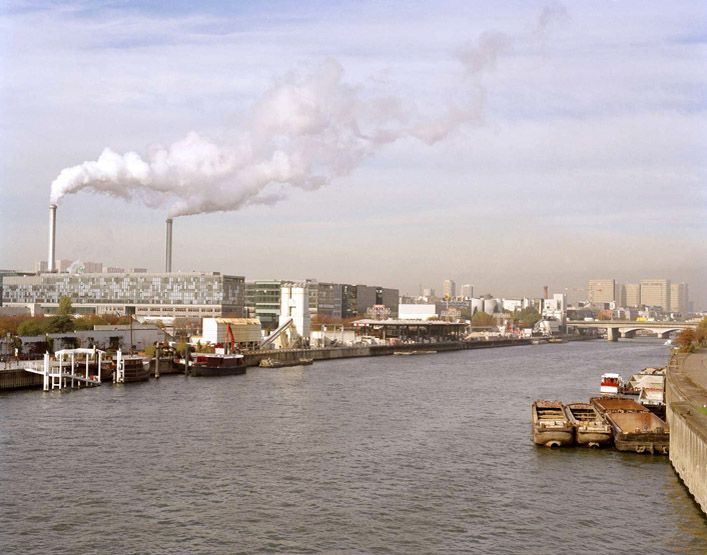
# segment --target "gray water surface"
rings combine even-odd
[[[631,340],[612,345],[602,341],[465,351],[417,357],[382,357],[325,362],[284,369],[249,369],[247,375],[211,379],[166,376],[148,383],[59,392],[30,391],[0,395],[0,550],[4,553],[614,553],[707,553],[707,521],[664,457],[574,448],[550,450],[532,445],[529,408],[534,399],[586,400],[597,392],[600,373],[611,369],[628,376],[644,367],[665,365],[668,349],[655,341]]]

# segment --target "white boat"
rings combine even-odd
[[[619,374],[615,373],[605,373],[601,375],[600,391],[602,395],[618,395],[620,390],[623,386],[623,379]]]

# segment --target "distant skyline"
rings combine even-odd
[[[174,270],[222,271],[252,279],[312,277],[324,281],[378,284],[416,295],[420,285],[440,290],[444,279],[473,284],[475,294],[540,296],[545,284],[553,292],[586,289],[588,279],[611,278],[626,284],[653,277],[688,283],[696,309],[707,308],[706,72],[707,10],[702,2],[563,2],[410,2],[385,4],[376,2],[165,3],[161,2],[7,2],[0,10],[0,268],[30,270],[47,255],[47,213],[51,185],[64,169],[97,160],[106,147],[116,154],[65,178],[57,214],[57,258],[108,261],[114,266],[164,268],[164,221],[168,214],[195,214],[174,219]]]

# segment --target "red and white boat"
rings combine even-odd
[[[619,374],[615,373],[604,373],[601,377],[600,391],[602,395],[618,395],[620,391],[623,386],[623,379]]]

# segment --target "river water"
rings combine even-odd
[[[148,383],[59,392],[24,391],[0,396],[0,552],[4,553],[263,553],[707,553],[707,521],[664,457],[574,448],[548,450],[531,444],[530,406],[534,399],[586,400],[598,390],[599,375],[608,369],[628,376],[644,367],[666,364],[667,348],[657,341],[629,340],[613,344],[601,341],[455,352],[428,356],[351,359],[283,369],[249,369],[245,376],[200,379],[169,375]]]

